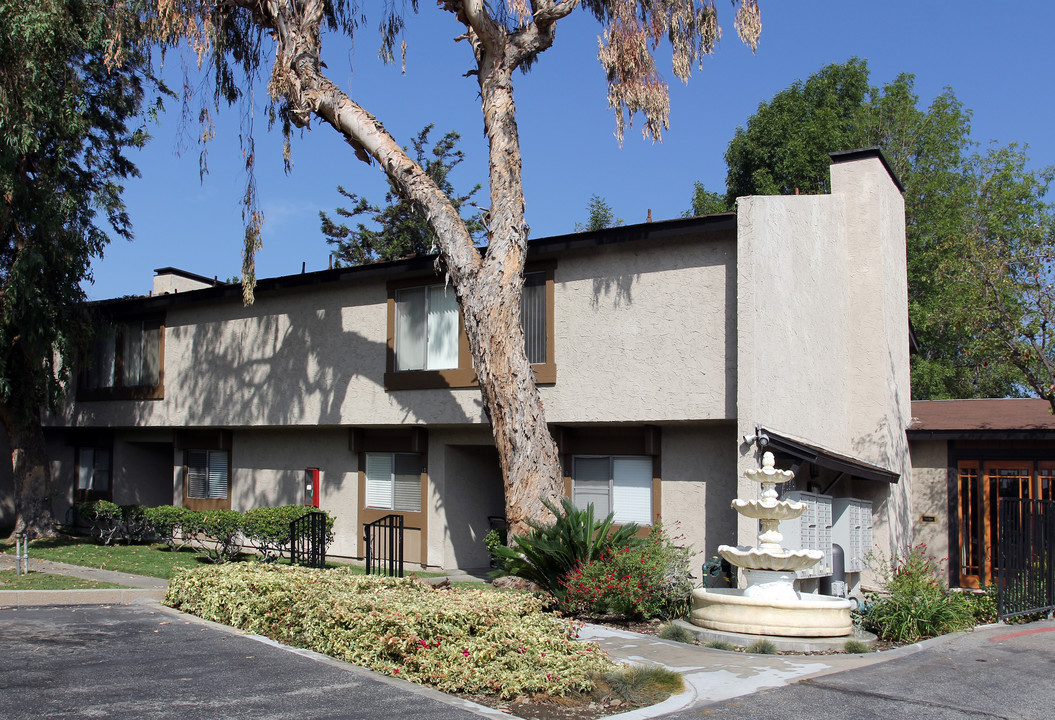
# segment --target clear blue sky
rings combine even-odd
[[[1028,143],[1034,167],[1055,164],[1053,72],[1055,68],[1055,3],[1037,0],[1006,3],[924,0],[837,2],[814,0],[761,0],[763,31],[757,56],[739,42],[733,27],[730,3],[717,0],[725,39],[685,86],[674,78],[667,63],[660,69],[671,84],[671,126],[660,145],[641,139],[638,122],[620,147],[614,136],[614,118],[607,106],[604,76],[596,59],[598,25],[581,9],[558,26],[557,41],[528,74],[515,77],[528,218],[533,237],[565,233],[586,219],[586,205],[593,193],[603,197],[626,223],[644,222],[649,209],[656,220],[680,216],[687,208],[695,180],[718,192],[725,188],[724,151],[737,126],[743,125],[761,101],[828,64],[858,57],[868,60],[873,85],[887,83],[902,71],[916,74],[916,91],[925,105],[947,85],[973,113],[972,134],[977,142]],[[149,292],[154,268],[170,266],[221,279],[237,276],[241,270],[242,225],[240,201],[246,183],[239,141],[245,120],[235,108],[221,111],[208,153],[209,174],[200,182],[196,123],[180,128],[178,103],[170,103],[170,110],[151,131],[155,139],[134,158],[143,177],[128,184],[125,197],[134,225],[135,241],[115,240],[93,267],[95,282],[85,289],[92,300]],[[467,159],[451,177],[459,189],[486,182],[486,154],[475,81],[462,75],[469,66],[467,44],[452,42],[460,27],[432,3],[422,2],[420,14],[409,17],[407,71],[377,63],[375,37],[364,31],[352,47],[344,38],[328,34],[324,40],[329,76],[376,116],[403,145],[428,122],[435,123],[437,134],[458,130]],[[293,141],[293,173],[283,174],[280,134],[267,131],[261,86],[253,119],[257,136],[258,192],[266,220],[257,266],[258,278],[326,268],[329,249],[319,229],[318,212],[338,206],[337,184],[379,202],[387,187],[378,168],[361,163],[330,127],[316,124]]]

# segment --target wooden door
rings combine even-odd
[[[982,463],[975,461],[961,461],[958,465],[959,573],[961,587],[978,588],[986,586],[994,580],[999,569],[998,548],[999,527],[998,518],[998,503],[1000,498],[1029,498],[1050,495],[1055,489],[1055,464],[1038,472],[1034,480],[1034,463],[1030,461],[993,461]]]

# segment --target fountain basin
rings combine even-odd
[[[693,625],[714,630],[760,635],[772,635],[794,637],[833,637],[853,634],[853,625],[850,615],[851,601],[840,598],[795,592],[796,600],[779,600],[746,597],[743,590],[728,588],[701,588],[693,591],[689,620]]]
[[[791,550],[783,549],[779,552],[751,547],[740,546],[736,547],[723,545],[718,548],[719,554],[732,565],[745,569],[760,570],[791,571],[809,568],[824,558],[824,552],[817,550]]]
[[[748,500],[736,499],[732,501],[732,506],[739,514],[756,519],[771,519],[780,521],[797,518],[805,512],[806,508],[805,503],[790,501],[760,500]]]

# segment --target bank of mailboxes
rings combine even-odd
[[[797,578],[816,578],[831,575],[833,568],[832,545],[837,544],[843,549],[846,572],[862,572],[866,567],[866,557],[872,546],[872,509],[870,501],[856,498],[834,498],[828,495],[797,490],[786,493],[783,499],[801,502],[806,505],[806,511],[798,518],[780,522],[779,530],[783,536],[782,546],[791,549],[809,549],[822,550],[824,558],[811,568],[797,571]]]

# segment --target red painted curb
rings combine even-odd
[[[1021,631],[1002,635],[990,638],[987,640],[991,642],[996,642],[1017,637],[1039,633],[1055,631],[1055,627],[1047,627],[1045,628],[1041,628]]]

